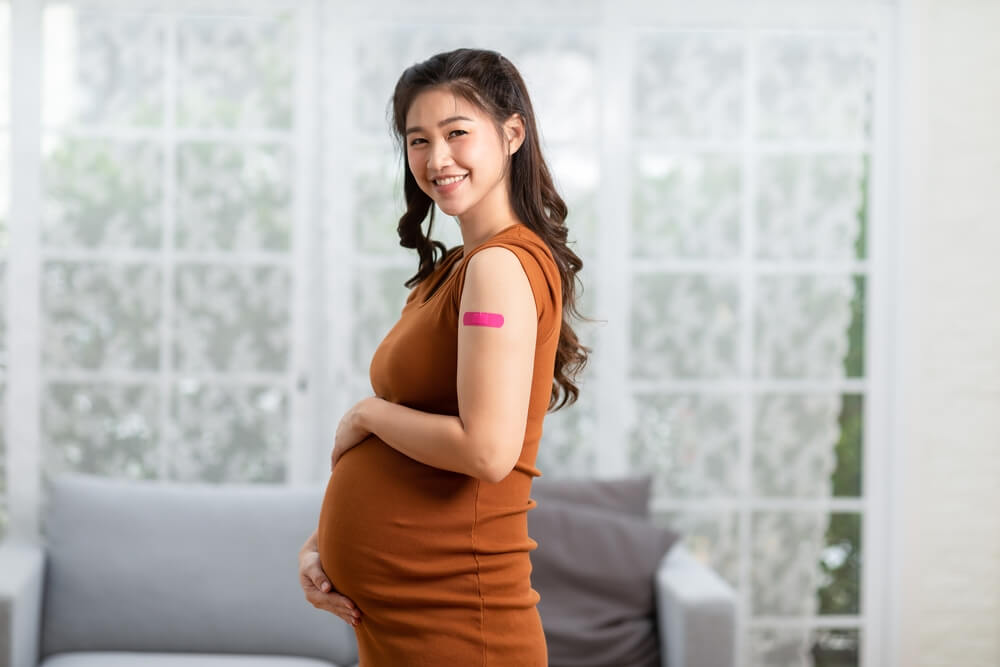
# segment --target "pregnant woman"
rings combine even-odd
[[[300,551],[300,579],[308,601],[353,623],[362,667],[399,667],[429,665],[546,667],[547,649],[530,577],[529,554],[538,544],[528,536],[526,512],[536,505],[530,493],[544,417],[564,390],[562,405],[579,394],[571,378],[585,366],[588,352],[564,320],[564,307],[575,312],[573,285],[583,262],[566,246],[566,205],[556,191],[541,152],[535,117],[523,80],[511,62],[492,50],[460,49],[436,55],[403,71],[392,96],[394,135],[405,153],[404,188],[407,209],[397,225],[401,245],[419,252],[419,271],[405,285],[411,289],[398,321],[379,344],[369,367],[374,396],[361,400],[344,415],[337,429],[331,471],[316,530]],[[463,244],[449,250],[431,238],[434,204],[460,224]],[[430,213],[426,237],[421,226]]]

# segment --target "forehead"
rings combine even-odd
[[[416,97],[407,112],[406,123],[408,127],[414,125],[428,126],[432,125],[437,121],[455,115],[461,115],[473,118],[481,118],[483,114],[478,107],[459,95],[444,89],[430,89],[421,92]]]

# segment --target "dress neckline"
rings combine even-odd
[[[460,252],[453,252],[451,256],[446,256],[439,266],[435,271],[446,270],[445,278],[439,282],[436,286],[432,287],[427,296],[424,297],[418,307],[421,308],[431,301],[434,297],[444,290],[445,286],[449,284],[460,272],[462,268],[457,268],[452,272],[451,266],[457,266],[454,262],[454,258],[459,256]],[[523,225],[524,224],[519,222],[508,226],[500,230],[491,237],[473,249],[473,252],[487,243],[494,240],[506,232],[510,230]],[[459,265],[467,260],[471,253],[467,256],[462,253],[461,259],[457,261]],[[462,246],[455,246],[461,251]]]

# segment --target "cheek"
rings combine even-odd
[[[481,177],[493,169],[495,160],[495,156],[483,145],[470,142],[453,151],[453,157],[458,164],[476,173]]]
[[[407,164],[410,171],[418,183],[423,181],[425,175],[419,163],[413,160],[408,155],[407,160]]]

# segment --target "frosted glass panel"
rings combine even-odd
[[[158,266],[142,264],[108,264],[95,261],[85,262],[51,261],[42,266],[42,315],[43,321],[42,356],[44,365],[55,370],[76,369],[154,371],[160,367],[160,320],[162,316],[161,270]]]
[[[180,144],[177,149],[177,196],[176,247],[187,250],[266,251],[290,251],[294,223],[292,210],[294,163],[291,147],[280,145],[231,146],[202,142]]]
[[[159,411],[159,388],[154,384],[95,382],[87,383],[52,382],[44,388],[41,422],[45,473],[49,475],[68,470],[118,477],[152,479],[158,476],[158,444],[161,437]]]
[[[859,397],[834,394],[761,394],[754,398],[754,414],[753,493],[758,496],[779,497],[830,497],[836,495],[860,495],[861,434],[863,430]]]
[[[7,454],[7,447],[6,443],[7,439],[5,420],[0,420],[0,504],[7,493],[7,468],[6,464]],[[4,406],[7,398],[7,389],[6,384],[0,384],[0,406]],[[3,533],[0,529],[0,539],[2,539]]]
[[[648,137],[682,137],[688,139],[713,139],[736,140],[742,133],[745,110],[748,104],[742,91],[746,56],[744,38],[740,33],[678,32],[663,31],[642,34],[636,47],[634,122],[638,134]]]
[[[177,122],[180,127],[254,128],[287,129],[292,127],[294,120],[294,68],[297,38],[294,15],[289,12],[274,16],[245,18],[196,16],[183,18],[178,22],[177,101]]]
[[[8,226],[10,217],[10,137],[9,132],[11,91],[10,86],[10,4],[5,1],[0,3],[0,74],[0,118],[0,370],[0,414],[6,415],[8,352],[8,338],[7,267],[6,258],[9,251]],[[6,504],[7,484],[7,448],[6,419],[0,419],[0,541],[7,533],[8,513]]]
[[[55,2],[43,8],[43,112],[41,227],[42,359],[46,473],[70,468],[117,476],[217,481],[279,481],[287,475],[293,344],[295,287],[318,281],[298,275],[308,264],[293,261],[299,217],[307,213],[296,203],[310,201],[309,183],[301,178],[299,140],[297,84],[306,7],[232,6],[231,11],[165,6],[158,11],[118,11],[110,5],[84,10]]]
[[[827,514],[805,511],[765,512],[753,512],[751,532],[753,584],[750,598],[754,614],[768,616],[831,614],[856,614],[860,612],[859,600],[861,549],[861,526],[859,514]],[[839,570],[845,575],[840,577],[831,576]]]
[[[759,46],[759,65],[760,77],[755,86],[758,105],[758,135],[762,140],[803,139],[837,141],[863,141],[871,137],[872,100],[874,81],[874,40],[870,34],[763,34]]]
[[[152,140],[122,141],[88,137],[49,135],[45,138],[42,163],[43,200],[42,205],[42,236],[46,247],[63,247],[115,249],[131,248],[156,249],[162,247],[164,156],[162,145]]]
[[[9,233],[10,189],[10,134],[4,129],[0,129],[0,254],[6,254],[9,248]]]
[[[353,311],[355,315],[355,325],[353,351],[354,372],[367,377],[371,360],[380,342],[398,320],[409,293],[403,283],[417,272],[415,261],[411,267],[374,270],[360,270],[358,279],[354,286]]]
[[[635,258],[676,258],[735,259],[740,255],[742,232],[740,226],[742,177],[739,154],[715,154],[673,155],[644,149],[636,160],[634,176],[632,253]]]
[[[403,261],[411,261],[416,273],[416,256],[415,250],[400,248],[397,230],[399,219],[405,211],[403,192],[404,169],[408,169],[405,155],[399,156],[390,140],[365,142],[355,152],[353,182],[354,204],[354,233],[356,245],[360,251],[398,257]],[[434,224],[435,232],[451,222],[449,217],[436,215]]]
[[[291,277],[287,269],[276,267],[247,267],[233,268],[224,266],[181,265],[176,269],[174,355],[177,369],[199,372],[209,370],[239,372],[267,371],[277,372],[287,370],[290,348],[290,307]]]
[[[864,230],[860,213],[866,188],[866,159],[859,155],[774,155],[760,157],[756,206],[757,225],[755,254],[762,259],[852,259],[864,257],[861,235]]]
[[[9,46],[10,42],[10,6],[9,1],[2,1],[0,5],[0,45],[5,45],[0,50],[0,72],[10,73],[10,50]],[[8,126],[10,119],[10,75],[0,76],[0,126]]]
[[[153,13],[120,13],[105,11],[81,11],[69,4],[46,5],[43,15],[45,46],[43,65],[43,120],[48,125],[74,124],[140,127],[162,127],[165,120],[165,52],[166,26],[164,16]]]
[[[175,386],[172,398],[171,440],[177,444],[171,456],[170,477],[186,481],[213,482],[280,482],[285,478],[289,412],[287,392],[283,387],[216,385],[201,382],[193,378],[182,378]]]
[[[724,395],[635,395],[630,406],[630,423],[634,424],[629,437],[629,463],[632,470],[654,474],[654,494],[658,497],[681,498],[729,496],[739,494],[739,404],[736,396]]]
[[[647,379],[689,377],[722,377],[738,374],[739,290],[737,282],[728,276],[639,274],[633,279],[632,300],[631,377]]]
[[[546,415],[536,463],[536,467],[548,478],[557,479],[575,478],[593,475],[597,468],[597,448],[601,444],[596,437],[597,430],[594,383],[587,380],[594,375],[592,371],[585,371],[575,384],[581,389],[577,402],[556,412]]]
[[[855,629],[817,629],[777,628],[753,630],[749,631],[750,655],[749,667],[800,667],[804,665],[827,665],[839,667],[857,667],[860,648],[861,633]]]
[[[852,345],[861,341],[848,335],[862,314],[855,309],[854,302],[864,303],[864,282],[852,280],[850,275],[819,275],[815,276],[766,276],[758,278],[755,320],[755,371],[758,376],[793,378],[840,378],[861,373],[852,359]]]

